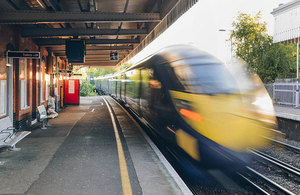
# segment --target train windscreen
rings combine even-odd
[[[171,90],[182,91],[191,93],[208,94],[228,94],[237,93],[241,91],[241,90],[237,82],[225,66],[221,63],[212,62],[198,63],[194,63],[198,61],[196,60],[189,61],[183,60],[172,63],[171,66],[165,66],[169,80],[169,86]]]

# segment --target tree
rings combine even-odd
[[[86,72],[88,76],[89,75],[93,75],[94,77],[103,76],[109,74],[111,74],[117,71],[108,69],[100,68],[88,68]]]
[[[236,21],[232,23],[234,29],[231,34],[231,38],[233,39],[233,47],[237,57],[241,58],[248,64],[248,68],[253,71],[257,73],[265,83],[269,82],[273,82],[277,78],[285,78],[289,77],[291,72],[295,71],[296,55],[296,48],[294,44],[288,44],[278,43],[274,44],[271,36],[267,34],[266,22],[261,22],[261,14],[259,11],[253,18],[250,14],[241,13],[239,14]]]
[[[81,79],[82,80],[84,80],[89,79],[90,75],[93,75],[95,79],[95,77],[102,76],[115,73],[115,72],[120,71],[133,65],[132,63],[126,63],[122,65],[117,67],[114,69],[95,68],[91,67],[87,68],[87,67],[82,68],[78,68],[74,70],[75,73],[79,73],[82,74]]]
[[[98,94],[94,92],[95,90],[95,85],[92,85],[89,81],[85,80],[81,80],[80,89],[80,96],[95,96]]]
[[[116,68],[117,71],[121,71],[122,70],[132,66],[134,64],[132,63],[126,63],[124,64],[123,64]]]

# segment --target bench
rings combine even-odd
[[[9,117],[4,117],[6,118],[0,119],[0,128],[1,126],[0,133],[0,148],[8,147],[12,149],[12,150],[16,150],[15,145],[24,138],[32,132],[28,131],[16,131],[16,130],[13,126],[11,121]]]
[[[44,105],[40,105],[42,106],[38,106],[37,110],[38,108],[39,117],[39,121],[43,122],[43,126],[42,129],[47,129],[47,128],[49,125],[48,120],[51,119],[55,118],[59,115],[57,114],[53,114],[47,115],[46,109],[45,109]]]

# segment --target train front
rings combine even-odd
[[[170,83],[168,87],[171,98],[178,114],[187,125],[183,125],[176,131],[176,142],[185,152],[197,162],[200,162],[208,167],[222,166],[243,165],[248,162],[249,158],[248,151],[249,148],[261,149],[268,144],[265,137],[272,137],[272,129],[277,125],[272,102],[267,92],[259,78],[253,74],[247,72],[242,62],[236,61],[228,66],[225,65],[212,56],[204,53],[197,57],[191,57],[185,58],[168,63],[165,67]]]

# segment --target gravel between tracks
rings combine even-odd
[[[275,144],[271,144],[270,146],[262,151],[263,152],[270,155],[271,156],[289,164],[297,168],[300,168],[300,154],[293,151],[284,147]],[[294,146],[300,147],[300,143],[295,141],[285,140],[283,140],[284,142]]]
[[[261,161],[255,161],[251,167],[252,167],[257,171],[270,179],[278,184],[296,194],[300,194],[300,192],[299,183],[293,179],[283,171],[275,166],[269,164]]]
[[[294,180],[289,178],[289,175],[288,175],[283,171],[275,166],[269,164],[265,162],[262,163],[259,159],[259,161],[254,161],[253,165],[251,166],[253,167],[259,172],[266,176],[280,185],[288,189],[296,194],[300,194],[299,181]],[[294,151],[284,147],[275,144],[271,144],[270,146],[262,151],[263,152],[275,158],[291,165],[297,168],[300,168],[300,154]],[[281,139],[280,141],[284,142],[291,145],[298,147],[300,147],[300,142],[288,140],[289,139]]]

